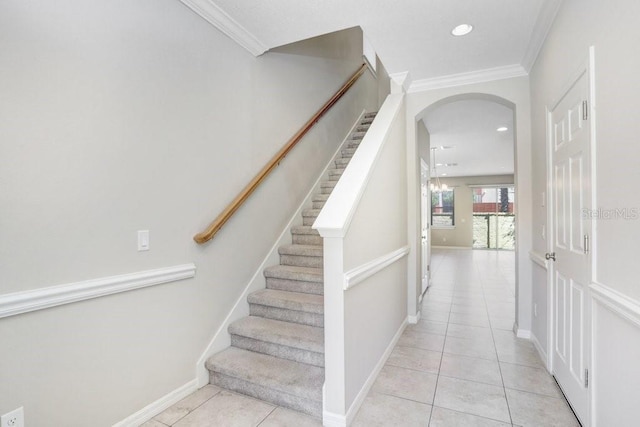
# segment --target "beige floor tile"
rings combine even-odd
[[[437,375],[389,365],[385,365],[378,376],[372,388],[373,391],[423,403],[432,404],[434,393],[436,385]]]
[[[540,394],[558,398],[562,398],[563,396],[552,376],[545,369],[505,363],[500,363],[505,388],[508,388]]]
[[[525,427],[579,427],[579,424],[569,406],[563,399],[548,397],[530,393],[507,389],[506,392],[512,417],[515,424]]]
[[[497,360],[495,348],[492,341],[453,337],[451,336],[447,336],[444,348],[444,353],[454,354],[490,360]]]
[[[509,363],[542,368],[545,367],[535,348],[525,348],[519,347],[508,349],[500,348],[496,343],[498,357],[499,361]]]
[[[515,317],[508,317],[490,316],[490,322],[492,329],[499,329],[508,331],[512,331],[514,326],[515,321]]]
[[[484,384],[440,376],[438,380],[434,406],[441,407],[496,420],[507,422],[511,422],[503,387]]]
[[[470,339],[475,340],[484,340],[488,342],[493,342],[493,337],[492,332],[490,328],[486,328],[474,326],[465,325],[449,324],[447,330],[447,336]]]
[[[404,331],[397,344],[401,346],[419,348],[427,350],[442,352],[445,336],[441,335],[432,334],[420,331],[416,329],[408,329]]]
[[[433,406],[429,427],[510,427],[511,424],[467,414]]]
[[[426,320],[421,318],[416,324],[412,324],[408,325],[407,329],[414,329],[420,332],[424,332],[433,334],[438,335],[446,335],[447,327],[447,322],[439,322]]]
[[[444,353],[440,369],[440,375],[455,378],[484,383],[499,386],[503,385],[499,366],[497,361],[488,360]]]
[[[475,326],[482,327],[489,327],[490,325],[488,316],[486,312],[478,314],[462,313],[454,313],[452,312],[449,317],[449,323],[456,324]]]
[[[167,427],[167,425],[160,422],[152,419],[139,426],[142,427]]]
[[[222,391],[176,423],[174,427],[255,427],[269,415],[276,407],[258,400],[225,391]]]
[[[259,427],[322,427],[322,421],[289,409],[278,407],[261,423],[260,422]]]
[[[448,322],[449,316],[449,312],[441,312],[431,311],[425,310],[425,311],[421,313],[421,318],[425,320],[439,322]]]
[[[179,420],[211,398],[216,394],[222,390],[217,387],[212,385],[208,385],[198,390],[164,411],[156,416],[154,420],[170,426]]]
[[[369,394],[363,403],[351,426],[355,427],[427,427],[431,409],[430,405],[374,392]]]
[[[387,362],[388,365],[400,367],[437,374],[439,369],[442,355],[442,353],[433,351],[410,347],[405,347],[397,345],[393,350]]]

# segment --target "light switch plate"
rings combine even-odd
[[[150,245],[149,230],[139,230],[138,233],[138,251],[147,251],[150,249]]]

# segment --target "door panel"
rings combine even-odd
[[[555,255],[551,276],[553,280],[554,345],[552,357],[553,373],[579,419],[585,426],[589,424],[589,394],[585,381],[589,341],[586,334],[588,314],[587,300],[590,271],[590,259],[585,248],[585,235],[590,234],[590,225],[584,212],[590,206],[590,139],[588,119],[583,113],[583,102],[588,99],[588,77],[586,71],[563,96],[549,116],[551,127],[551,180],[552,198],[554,205],[552,209],[553,243],[552,251]]]

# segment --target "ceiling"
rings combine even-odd
[[[483,100],[464,100],[445,104],[430,112],[422,119],[430,134],[431,147],[451,146],[451,149],[437,149],[435,153],[437,164],[457,163],[457,166],[437,166],[438,177],[444,177],[501,175],[514,173],[514,154],[513,111],[509,108],[494,102]],[[503,126],[509,129],[499,133],[496,129]],[[431,171],[433,177],[433,154],[432,150]]]
[[[519,66],[528,71],[555,14],[559,0],[404,0],[398,3],[381,0],[273,0],[265,1],[233,0],[181,0],[199,13],[206,8],[215,8],[214,20],[231,22],[235,29],[225,32],[233,37],[242,32],[241,38],[250,39],[255,53],[304,39],[355,26],[360,26],[390,73],[409,72],[412,80],[417,81],[496,68]],[[475,27],[472,33],[463,37],[451,36],[452,27],[467,22]]]
[[[493,80],[527,74],[535,60],[562,0],[405,0],[398,2],[383,0],[180,0],[256,56],[276,47],[343,29],[359,26],[390,74],[408,73],[406,82],[411,92],[480,81]],[[437,152],[438,163],[458,163],[458,167],[439,167],[438,172],[453,176],[476,176],[514,173],[513,112],[508,108],[490,101],[468,100],[443,105],[423,118],[430,133],[432,145],[454,145],[454,149]],[[456,37],[450,33],[455,26],[464,23],[473,25],[474,29],[468,36]],[[498,126],[507,126],[510,131],[502,133],[495,132]]]

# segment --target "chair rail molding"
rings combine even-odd
[[[348,271],[344,275],[344,286],[343,288],[345,291],[350,289],[362,282],[368,278],[404,257],[407,256],[410,251],[409,246],[405,246],[396,250],[368,262]]]
[[[53,307],[128,291],[186,279],[195,277],[196,265],[191,263],[169,267],[95,279],[21,292],[0,295],[0,318],[12,316]]]

